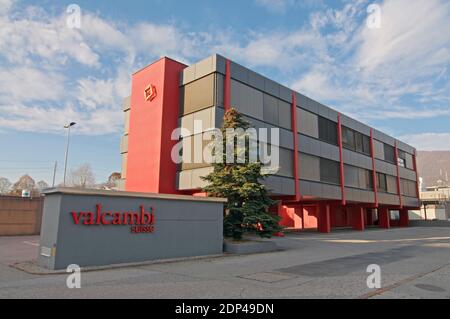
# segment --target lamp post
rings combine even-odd
[[[64,125],[64,129],[68,129],[67,136],[66,147],[65,156],[64,173],[63,182],[63,186],[67,185],[66,184],[66,176],[67,164],[69,147],[70,137],[70,131],[71,127],[75,125],[77,123],[73,122],[69,122],[71,123]]]

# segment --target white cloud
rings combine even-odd
[[[284,13],[288,5],[293,3],[293,1],[291,0],[255,0],[256,4],[263,7],[272,12],[279,13]]]
[[[450,30],[450,3],[446,1],[434,0],[417,0],[413,1],[403,0],[396,0],[392,1],[385,1],[381,7],[381,29],[362,28],[356,38],[361,44],[357,56],[357,62],[358,66],[369,71],[395,64],[396,71],[399,67],[408,69],[415,63],[428,60],[430,56],[436,53],[436,49],[441,49],[449,44],[449,32],[439,32],[439,30]],[[418,73],[422,70],[413,70]]]
[[[401,136],[400,135],[399,139],[405,142],[414,146],[419,150],[426,151],[431,151],[450,150],[450,133],[422,133],[418,134],[405,135]]]
[[[231,28],[218,33],[192,32],[169,23],[159,24],[151,22],[129,24],[107,20],[87,11],[83,11],[81,30],[66,28],[66,15],[50,16],[38,7],[28,7],[17,13],[11,1],[0,0],[0,23],[0,57],[9,62],[0,70],[0,108],[6,110],[9,105],[16,105],[21,111],[7,116],[0,114],[0,125],[21,128],[26,123],[37,130],[47,130],[54,121],[69,117],[92,123],[97,127],[79,129],[87,134],[97,134],[101,131],[110,132],[114,128],[120,133],[122,124],[121,99],[129,94],[131,73],[160,56],[166,55],[185,63],[190,63],[216,52],[251,67],[264,67],[275,71],[285,84],[346,113],[364,120],[387,118],[427,118],[448,115],[450,84],[448,77],[448,64],[450,60],[450,35],[445,32],[432,32],[450,26],[450,4],[439,0],[419,0],[413,4],[404,0],[385,1],[382,5],[382,28],[378,30],[367,30],[365,23],[367,0],[345,2],[340,9],[324,9],[311,14],[308,22],[297,29],[288,31],[252,32],[239,33]],[[259,0],[257,4],[277,9],[298,3],[294,1],[270,1]],[[33,114],[40,120],[35,123],[29,123]],[[47,122],[41,114],[53,113]],[[405,96],[411,97],[406,104],[403,100]],[[22,90],[23,86],[29,87],[29,92]],[[438,78],[443,85],[435,84]],[[43,103],[29,103],[36,100]]]
[[[0,16],[7,14],[10,10],[13,4],[13,1],[11,0],[0,0]]]
[[[63,98],[65,93],[64,82],[64,77],[60,74],[49,71],[45,72],[35,68],[29,67],[14,67],[8,68],[0,69],[0,103],[3,101],[19,101],[23,102],[34,101],[55,101]]]

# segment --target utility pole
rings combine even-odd
[[[67,185],[66,184],[66,178],[67,164],[69,148],[70,136],[70,131],[71,127],[75,125],[77,123],[73,122],[69,122],[71,123],[65,125],[64,128],[68,129],[66,147],[65,158],[64,171],[63,182],[63,186]]]
[[[57,166],[57,161],[55,161],[54,166],[53,176],[52,187],[56,186],[55,185],[55,181]]]

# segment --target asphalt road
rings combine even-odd
[[[8,266],[13,262],[33,259],[37,254],[38,237],[0,237],[0,298],[450,298],[450,228],[417,227],[380,230],[335,232],[330,234],[304,233],[290,234],[283,238],[274,238],[283,250],[278,252],[240,256],[228,256],[191,261],[184,261],[81,273],[81,289],[68,289],[66,285],[66,275],[32,275]],[[378,264],[381,270],[381,289],[367,288],[368,264]]]

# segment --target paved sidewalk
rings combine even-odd
[[[230,256],[97,271],[82,273],[82,289],[68,289],[65,283],[67,275],[31,275],[8,266],[11,262],[31,259],[37,255],[36,237],[0,237],[0,298],[450,298],[450,232],[448,228],[419,227],[415,228],[395,228],[387,230],[351,231],[338,231],[330,234],[308,233],[294,233],[282,238],[273,238],[284,251],[241,256]],[[374,263],[381,266],[382,290],[367,288],[367,266]]]

